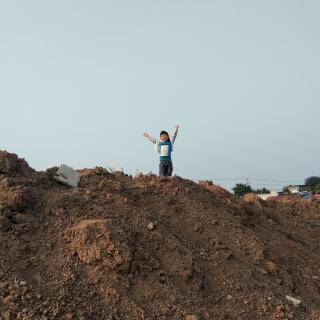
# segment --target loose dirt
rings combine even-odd
[[[53,179],[56,167],[41,173],[31,169],[25,161],[10,153],[0,151],[0,319],[67,319],[150,320],[289,319],[320,320],[320,206],[318,202],[295,201],[286,203],[271,201],[265,202],[254,198],[244,201],[209,182],[196,183],[179,177],[163,178],[152,175],[129,176],[121,172],[112,173],[102,168],[80,170],[81,180],[78,188],[67,188]],[[301,303],[294,305],[286,296],[296,299]]]

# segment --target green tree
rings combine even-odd
[[[318,176],[311,176],[305,179],[305,184],[307,187],[306,189],[311,192],[312,192],[316,193],[320,191],[320,177]]]
[[[259,189],[252,191],[256,194],[269,194],[272,192],[264,187],[261,189]]]
[[[246,184],[239,183],[241,184],[236,184],[236,186],[231,190],[233,190],[235,195],[238,196],[243,196],[248,193],[252,193],[253,191],[253,190],[250,185]]]

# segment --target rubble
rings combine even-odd
[[[70,187],[77,187],[79,183],[80,179],[80,174],[74,170],[70,167],[66,165],[61,165],[58,169],[55,176],[54,175],[54,179],[63,184]]]
[[[299,300],[290,296],[287,295],[286,297],[287,301],[291,303],[295,306],[299,306],[301,304],[301,300]]]

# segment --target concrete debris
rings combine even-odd
[[[297,299],[287,295],[286,297],[287,301],[291,303],[295,306],[297,306],[301,304],[301,301]]]
[[[80,174],[69,166],[62,164],[57,171],[55,177],[54,175],[54,179],[63,184],[67,186],[73,187],[77,187],[80,181]]]

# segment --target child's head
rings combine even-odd
[[[170,138],[168,132],[164,131],[161,131],[160,136],[160,140],[163,141],[170,141]]]

